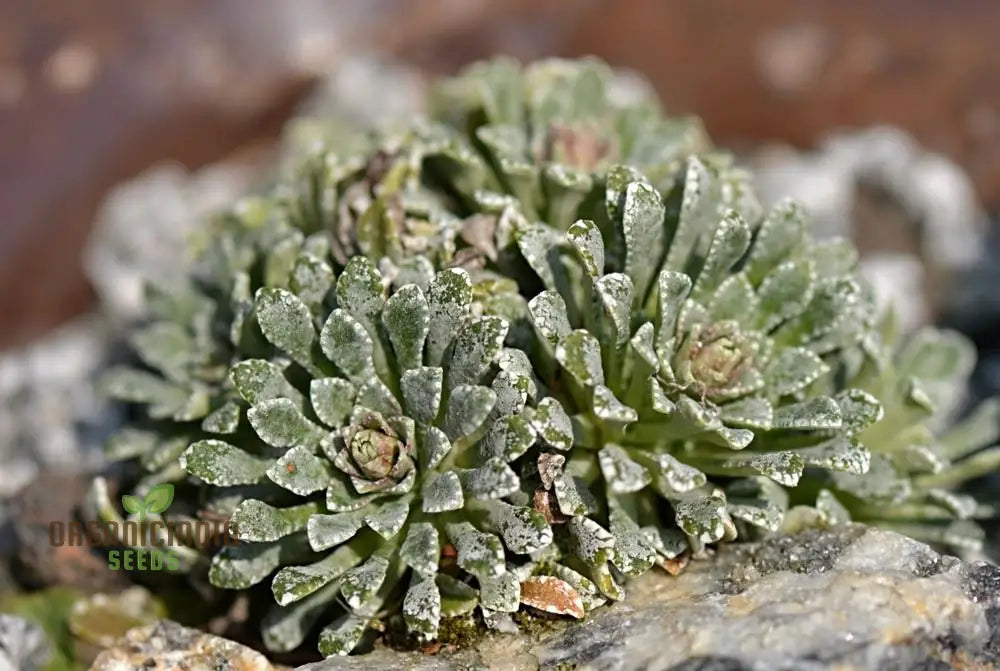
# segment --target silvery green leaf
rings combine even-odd
[[[485,458],[499,457],[506,461],[512,461],[523,454],[534,444],[536,437],[536,431],[523,415],[510,415],[494,422],[480,441],[479,446],[480,455]]]
[[[677,227],[674,233],[664,267],[668,271],[682,272],[689,261],[700,238],[710,233],[718,223],[718,203],[714,195],[718,190],[717,179],[709,170],[701,158],[691,156],[687,161],[683,192]]]
[[[604,245],[600,231],[593,221],[587,220],[578,220],[567,229],[567,237],[569,241],[588,274],[596,278],[603,273],[605,262],[605,256]]]
[[[912,474],[917,473],[939,473],[945,470],[950,464],[935,448],[929,445],[909,444],[893,452],[892,457],[893,461],[901,471]]]
[[[180,407],[188,397],[188,391],[183,387],[165,380],[157,375],[144,371],[119,367],[111,369],[101,377],[101,386],[104,393],[119,400],[127,402],[157,404],[169,408]],[[164,414],[172,414],[172,410]]]
[[[393,286],[397,289],[408,284],[416,284],[425,294],[435,275],[433,264],[426,257],[421,255],[408,258],[401,261],[398,267],[396,276],[393,281]]]
[[[406,536],[400,548],[400,558],[415,571],[425,577],[432,577],[437,573],[440,553],[440,548],[438,532],[430,522],[417,522],[409,525]]]
[[[626,251],[625,272],[632,279],[636,296],[639,301],[644,297],[657,269],[657,263],[664,249],[665,223],[665,207],[659,192],[648,184],[641,182],[633,182],[626,187],[621,216]]]
[[[468,385],[461,385],[453,388],[445,415],[444,430],[447,436],[453,441],[472,435],[480,428],[489,415],[496,401],[496,393],[487,387]]]
[[[440,591],[434,579],[427,577],[415,572],[411,579],[410,585],[403,600],[402,609],[405,622],[409,631],[428,638],[436,637],[441,616],[442,606],[442,600]]]
[[[238,362],[230,369],[230,377],[235,387],[246,402],[252,405],[262,401],[283,397],[291,399],[301,405],[302,395],[288,382],[281,367],[269,361],[258,359],[251,359]]]
[[[424,343],[430,329],[430,309],[422,291],[415,284],[402,287],[387,300],[381,316],[401,370],[416,369],[422,362]]]
[[[124,428],[116,431],[110,437],[105,448],[106,457],[113,460],[126,460],[134,458],[151,451],[156,447],[159,437],[155,432],[129,428]]]
[[[209,572],[209,580],[212,585],[228,589],[246,589],[260,582],[278,568],[283,562],[294,561],[296,556],[302,553],[302,542],[299,534],[294,534],[270,543],[242,543],[238,545],[225,545],[213,556]]]
[[[963,494],[942,489],[934,488],[927,491],[927,497],[929,501],[943,507],[958,519],[969,519],[975,516],[979,506],[975,498],[967,494]]]
[[[806,460],[798,452],[784,451],[742,455],[728,459],[723,464],[724,468],[766,476],[779,483],[790,487],[797,485],[805,466]]]
[[[568,319],[566,305],[560,294],[553,290],[546,290],[535,296],[528,304],[533,323],[541,336],[555,347],[560,340],[569,334],[571,329]]]
[[[726,212],[715,230],[706,259],[696,279],[692,294],[699,299],[714,292],[724,278],[743,256],[750,245],[751,231],[738,212],[731,210]]]
[[[176,422],[188,422],[204,418],[209,413],[211,406],[210,392],[200,385],[195,387],[179,406],[154,404],[148,410],[150,417],[157,418],[163,418],[168,416]]]
[[[786,491],[768,478],[758,478],[737,479],[727,488],[728,512],[734,518],[742,520],[757,527],[771,531],[777,531],[781,525],[788,505],[788,497]]]
[[[649,544],[634,520],[617,505],[613,505],[610,510],[609,517],[609,532],[615,538],[612,562],[626,576],[634,577],[646,572],[652,566],[656,559],[655,549]]]
[[[682,272],[675,272],[664,270],[658,275],[659,321],[657,336],[657,345],[661,346],[674,336],[677,320],[683,305],[692,288],[691,278]]]
[[[369,625],[370,618],[353,615],[343,615],[320,632],[318,647],[320,653],[327,657],[348,655],[357,646]]]
[[[315,310],[321,308],[325,298],[333,287],[335,279],[333,271],[327,263],[311,254],[301,253],[297,259],[289,277],[288,287],[305,303]]]
[[[483,376],[499,355],[509,326],[506,320],[491,316],[486,316],[472,322],[460,330],[455,341],[453,353],[447,372],[447,387],[452,390],[459,386],[479,384]]]
[[[784,199],[775,205],[766,216],[760,227],[747,264],[746,271],[751,281],[757,284],[776,266],[786,259],[802,245],[806,235],[808,224],[804,209],[796,202],[790,199]]]
[[[425,434],[423,434],[420,441],[419,462],[422,470],[428,471],[436,467],[448,453],[451,449],[451,444],[444,432],[436,427],[428,427]]]
[[[597,502],[587,486],[586,482],[579,478],[565,473],[560,473],[553,480],[553,488],[559,509],[564,515],[575,516],[581,516],[591,514],[597,510]]]
[[[825,521],[831,525],[844,524],[850,522],[850,514],[846,507],[837,499],[833,493],[826,489],[821,489],[817,496],[815,507]]]
[[[625,424],[636,422],[639,417],[637,412],[617,399],[609,388],[603,385],[595,385],[593,395],[593,406],[594,414],[603,421]]]
[[[707,307],[713,321],[732,320],[738,322],[742,326],[755,327],[759,301],[757,296],[745,273],[741,272],[725,278],[709,300]]]
[[[271,607],[261,621],[261,633],[266,649],[270,652],[288,652],[301,645],[324,612],[328,610],[330,600],[336,596],[334,589],[323,589],[300,601],[285,607],[275,604]]]
[[[371,259],[362,256],[353,256],[338,279],[336,290],[339,307],[364,327],[373,339],[377,333],[376,327],[384,305],[384,289],[381,276]]]
[[[774,429],[810,430],[827,429],[839,429],[842,425],[842,417],[839,405],[834,399],[827,397],[818,397],[798,403],[780,406],[774,410]]]
[[[484,576],[480,578],[480,601],[482,606],[494,611],[505,612],[513,612],[518,610],[520,604],[521,588],[520,583],[515,575],[509,571],[496,576]]]
[[[267,477],[283,488],[301,496],[305,496],[327,488],[332,480],[331,468],[328,460],[322,459],[314,454],[311,448],[300,445],[290,449],[276,462],[267,470]]]
[[[310,381],[310,398],[312,409],[323,423],[332,428],[339,428],[343,426],[354,405],[355,395],[355,387],[349,381],[339,378],[315,378]]]
[[[668,559],[675,559],[690,549],[687,537],[677,526],[671,526],[667,528],[657,527],[643,527],[641,530],[648,543],[655,549],[658,554]]]
[[[467,584],[444,573],[437,573],[433,577],[441,593],[441,611],[444,616],[451,617],[471,613],[479,603],[478,592]]]
[[[503,539],[508,550],[517,554],[527,554],[536,552],[550,545],[553,539],[552,530],[542,514],[529,507],[514,506],[499,500],[481,502],[481,507],[486,513],[486,522],[491,530],[496,531]]]
[[[556,357],[565,370],[573,376],[579,384],[585,387],[592,387],[605,382],[599,342],[594,336],[587,331],[578,328],[563,337],[556,350]]]
[[[299,230],[293,230],[287,237],[273,244],[265,259],[264,278],[264,286],[287,287],[289,276],[300,252],[304,236]]]
[[[524,259],[542,281],[546,289],[553,290],[557,289],[557,272],[553,267],[552,253],[558,246],[560,242],[560,235],[558,231],[542,224],[527,224],[518,230],[516,234],[518,246]]]
[[[348,512],[360,509],[375,498],[376,494],[359,495],[353,486],[348,482],[346,478],[334,473],[329,483],[326,494],[326,504],[330,512]]]
[[[365,516],[365,524],[386,540],[393,538],[403,527],[409,515],[410,503],[408,499],[404,498],[381,502],[374,509]]]
[[[582,516],[575,516],[567,522],[567,528],[570,534],[573,552],[577,557],[588,564],[593,565],[603,564],[610,560],[615,544],[615,538],[611,533],[591,518]]]
[[[704,431],[716,430],[721,427],[721,422],[717,411],[710,407],[703,405],[687,396],[682,395],[676,400],[676,405],[680,415],[691,427]]]
[[[271,542],[304,529],[310,516],[320,511],[320,506],[316,503],[307,503],[286,508],[277,508],[257,499],[247,499],[240,503],[230,518],[230,527],[241,541],[256,542]]]
[[[222,435],[235,433],[238,428],[241,410],[239,405],[233,401],[228,401],[205,417],[201,425],[202,430],[208,432]]]
[[[482,466],[474,469],[460,470],[458,473],[463,491],[470,496],[478,500],[491,500],[507,496],[518,490],[520,482],[517,476],[502,457],[493,457],[485,460]]]
[[[769,332],[784,322],[801,314],[813,299],[816,276],[812,263],[806,259],[798,259],[781,263],[765,276],[757,291],[759,302],[758,323],[762,330]]]
[[[189,445],[189,437],[183,434],[159,441],[152,449],[141,456],[140,462],[143,469],[147,472],[155,472],[165,468],[173,468],[177,460]]]
[[[639,491],[651,482],[652,478],[645,467],[631,459],[622,447],[608,442],[598,453],[601,471],[612,492],[617,493],[629,493]]]
[[[446,524],[446,532],[449,539],[455,547],[457,552],[457,562],[459,566],[477,577],[482,578],[490,576],[497,576],[505,572],[504,550],[500,540],[495,536],[478,531],[470,523],[463,521]]]
[[[407,414],[419,422],[426,424],[432,423],[438,415],[442,396],[444,371],[437,367],[421,367],[404,371],[399,382]]]
[[[1000,399],[992,398],[984,401],[966,418],[956,424],[943,434],[940,439],[940,449],[943,455],[952,459],[960,458],[982,447],[996,443],[1000,436]]]
[[[428,288],[427,296],[430,312],[430,324],[427,340],[425,361],[429,365],[436,366],[441,364],[444,352],[451,343],[468,312],[472,299],[471,281],[467,272],[461,269],[454,268],[439,272]]]
[[[497,395],[497,401],[491,414],[492,419],[498,419],[521,413],[525,407],[532,384],[529,378],[503,370],[500,370],[494,378],[491,384],[491,388]]]
[[[570,418],[559,401],[553,397],[546,397],[539,402],[531,419],[532,425],[540,438],[548,445],[558,450],[569,450],[573,444],[573,430]]]
[[[827,239],[814,241],[809,247],[808,254],[813,261],[818,275],[824,277],[834,277],[848,273],[857,265],[858,254],[853,244],[843,237],[835,236]]]
[[[314,551],[319,552],[343,543],[353,537],[362,526],[363,516],[357,511],[326,515],[313,515],[309,520],[307,526],[307,532],[310,545]]]
[[[312,316],[308,306],[294,294],[286,290],[274,287],[261,287],[255,295],[255,307],[258,322],[263,333],[269,342],[286,353],[295,361],[310,371],[316,371],[312,358],[312,348],[316,338],[316,333],[312,320]]]
[[[371,380],[375,374],[373,360],[373,343],[369,334],[361,323],[344,310],[336,309],[329,316],[320,333],[320,345],[325,356],[357,386]]]
[[[636,331],[629,342],[632,350],[639,358],[649,375],[655,375],[659,369],[659,361],[654,347],[655,331],[651,322],[644,322]],[[645,373],[637,363],[636,369],[633,373],[633,377],[642,377]]]
[[[606,327],[610,327],[612,338],[611,344],[615,347],[620,347],[629,340],[630,334],[631,305],[633,300],[633,285],[632,280],[629,276],[619,273],[610,273],[597,279],[594,284],[596,298],[600,303]]]
[[[357,406],[365,407],[378,412],[386,416],[396,416],[402,414],[402,409],[398,401],[389,388],[377,377],[373,377],[360,385],[355,402]]]
[[[860,389],[848,389],[840,392],[834,397],[840,407],[844,428],[849,434],[854,435],[859,433],[873,424],[881,420],[884,414],[882,406],[878,399],[867,392]]]
[[[139,330],[131,335],[130,342],[141,360],[147,365],[163,372],[165,376],[174,381],[184,381],[189,379],[189,368],[198,362],[200,357],[195,343],[182,324],[167,322],[157,322]]]
[[[913,488],[911,481],[898,471],[889,458],[883,455],[872,454],[868,472],[863,475],[837,471],[831,473],[832,477],[837,489],[854,495],[862,499],[872,499],[893,502],[903,501],[910,496]]]
[[[262,440],[273,447],[284,448],[298,445],[311,446],[318,442],[324,433],[321,428],[306,418],[291,399],[283,398],[276,398],[258,402],[247,411],[247,417],[254,430]]]
[[[464,498],[462,484],[457,473],[453,471],[429,474],[422,490],[422,510],[427,513],[437,513],[461,509],[464,504]]]
[[[650,377],[648,381],[649,397],[651,407],[654,412],[667,416],[671,416],[678,412],[677,405],[669,399],[661,384],[656,378]]]
[[[380,259],[386,257],[397,260],[401,254],[401,245],[398,219],[402,219],[403,213],[397,202],[388,202],[384,196],[378,196],[358,217],[356,225],[356,233],[358,248],[367,258]]]
[[[695,538],[704,543],[712,543],[721,539],[725,535],[727,523],[732,524],[726,509],[726,501],[722,496],[710,495],[696,495],[673,503],[677,525],[688,535]]]
[[[385,579],[389,564],[388,560],[383,557],[377,555],[371,557],[363,563],[351,569],[344,574],[341,580],[341,593],[350,609],[358,609],[375,595]]]
[[[179,458],[180,467],[207,483],[219,486],[228,486],[257,483],[264,476],[271,463],[270,459],[251,455],[238,448],[223,441],[209,439],[196,442],[190,445]]]
[[[642,456],[649,461],[651,473],[660,491],[666,495],[688,492],[704,486],[706,482],[706,475],[696,468],[682,462],[670,454],[664,453],[656,453]]]
[[[770,361],[764,373],[769,388],[776,397],[793,394],[803,390],[821,377],[829,372],[829,367],[813,352],[805,348],[791,347],[782,350],[776,359]]]
[[[732,425],[754,429],[767,430],[772,429],[774,411],[770,402],[760,397],[747,397],[720,407],[721,419],[728,425]]]
[[[274,576],[271,587],[275,599],[279,605],[286,606],[316,592],[340,577],[360,560],[359,554],[347,545],[329,554],[319,561],[305,565],[284,567]]]

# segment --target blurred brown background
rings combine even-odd
[[[350,53],[382,52],[433,73],[454,71],[469,60],[503,52],[521,57],[596,54],[616,65],[632,67],[651,77],[670,111],[700,114],[717,143],[742,148],[777,139],[808,148],[828,130],[888,122],[911,131],[921,143],[954,159],[972,175],[979,197],[991,213],[1000,209],[1000,60],[995,53],[1000,27],[1000,3],[993,0],[765,0],[751,3],[721,0],[428,0],[420,2],[389,0],[0,0],[0,316],[0,347],[22,342],[94,304],[80,265],[79,254],[101,198],[111,185],[162,159],[175,159],[193,168],[274,139],[290,113],[322,73]]]

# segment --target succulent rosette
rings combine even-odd
[[[658,565],[674,572],[708,544],[805,524],[832,524],[852,518],[886,524],[941,542],[974,542],[973,520],[992,511],[953,491],[955,484],[997,467],[997,451],[978,449],[997,439],[998,412],[992,404],[949,431],[950,403],[970,370],[969,346],[957,336],[928,331],[900,349],[889,320],[879,320],[870,290],[856,275],[856,252],[844,239],[815,240],[802,209],[789,200],[764,213],[744,173],[724,154],[708,153],[698,122],[665,118],[642,87],[628,86],[597,61],[548,61],[524,68],[503,60],[474,66],[435,91],[432,119],[371,137],[361,154],[319,150],[266,196],[245,200],[204,230],[188,285],[150,293],[150,320],[131,339],[144,367],[113,371],[107,384],[120,398],[147,405],[146,414],[111,442],[116,458],[137,457],[145,472],[138,490],[167,479],[183,483],[178,514],[228,516],[242,541],[210,558],[209,580],[233,590],[269,584],[277,604],[261,625],[271,650],[295,649],[317,627],[324,654],[350,653],[376,621],[400,613],[411,633],[432,639],[442,618],[479,610],[489,625],[523,605],[574,616],[624,594],[625,580]]]

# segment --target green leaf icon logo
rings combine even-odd
[[[174,488],[172,484],[165,483],[154,486],[145,497],[145,509],[147,513],[151,513],[158,514],[166,511],[173,501],[174,495]]]
[[[144,509],[143,502],[137,497],[130,495],[122,495],[122,504],[125,511],[131,514],[143,513]]]
[[[131,514],[139,514],[141,520],[145,520],[147,513],[159,514],[166,511],[172,502],[174,495],[174,488],[172,484],[166,483],[154,486],[147,494],[144,500],[132,495],[122,495],[122,505],[125,511]]]

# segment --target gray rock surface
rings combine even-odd
[[[631,583],[626,601],[593,612],[584,622],[563,624],[542,633],[514,635],[489,634],[470,649],[443,652],[436,656],[378,650],[366,656],[330,660],[300,667],[299,671],[402,669],[428,671],[469,669],[526,670],[541,669],[703,671],[891,671],[964,669],[985,671],[1000,668],[1000,568],[987,563],[964,563],[895,533],[852,525],[774,539],[769,542],[723,547],[712,561],[696,561],[678,578],[653,572]]]
[[[21,349],[0,353],[0,461],[4,474],[0,481],[0,502],[22,488],[42,468],[76,471],[99,465],[101,458],[103,442],[118,420],[117,411],[97,392],[95,378],[108,359],[108,334],[106,325],[96,318],[85,318],[68,325],[47,337]]]
[[[263,655],[237,643],[164,620],[151,625],[130,630],[115,646],[101,653],[90,667],[92,671],[275,671],[273,667]]]
[[[16,616],[0,614],[0,671],[40,671],[50,658],[51,652],[48,641],[43,631],[36,625]]]

